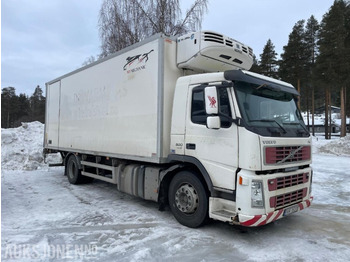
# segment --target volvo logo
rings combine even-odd
[[[289,155],[282,160],[278,162],[277,163],[277,164],[281,164],[285,162],[291,158],[293,158],[295,154],[299,152],[303,147],[304,146],[299,146],[298,148],[290,152]]]
[[[275,145],[276,144],[276,140],[272,140],[268,141],[263,141],[262,140],[263,144],[268,145]]]

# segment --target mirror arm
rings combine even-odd
[[[237,118],[235,119],[231,119],[233,120],[233,124],[234,122],[237,126],[241,126],[244,127],[245,125],[244,120],[241,118]]]
[[[238,126],[245,126],[244,123],[243,119],[242,118],[238,118],[234,119],[231,117],[227,115],[220,112],[219,111],[218,116],[226,118],[226,119],[232,123],[236,124]]]

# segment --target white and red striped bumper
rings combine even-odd
[[[286,208],[285,209],[281,209],[267,214],[266,215],[262,215],[248,216],[243,214],[239,214],[238,216],[239,220],[239,224],[243,226],[252,227],[261,226],[270,223],[283,217],[284,216],[284,212]],[[295,205],[298,205],[298,209],[297,212],[298,212],[310,206],[313,199],[313,197],[309,197],[311,198]]]

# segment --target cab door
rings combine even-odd
[[[189,108],[186,121],[185,146],[185,154],[194,157],[201,162],[209,174],[214,186],[218,189],[235,190],[235,174],[238,163],[238,145],[237,126],[228,118],[235,118],[232,95],[232,87],[216,85],[217,95],[217,101],[209,97],[205,97],[205,86],[190,86],[190,91],[187,108]],[[205,99],[209,99],[212,106],[217,106],[220,113],[228,117],[220,116],[220,124],[218,129],[211,129],[207,127],[207,116],[205,105]]]

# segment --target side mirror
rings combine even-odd
[[[217,115],[218,113],[218,105],[217,90],[215,86],[209,86],[204,89],[205,96],[205,102],[206,114],[209,115]]]
[[[208,116],[207,119],[207,128],[210,129],[220,129],[221,127],[221,121],[219,116]]]

